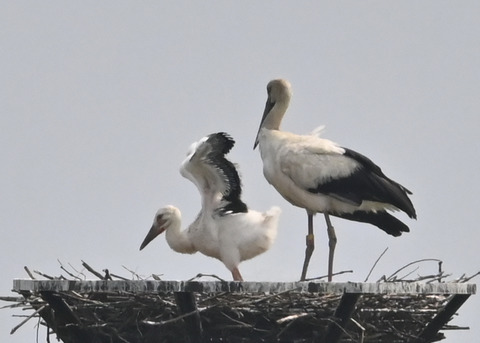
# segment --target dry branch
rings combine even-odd
[[[424,259],[422,259],[411,262],[400,268],[393,273],[388,277],[387,276],[386,281],[390,281],[397,280],[395,277],[399,272],[405,269],[414,264],[416,264],[424,262],[435,261],[441,263],[442,261],[438,259],[428,258]],[[401,278],[404,279],[405,277]],[[410,274],[409,272],[408,276]]]
[[[35,278],[27,266],[24,266],[24,269],[27,273],[31,279],[35,279]]]
[[[78,280],[82,280],[81,278],[77,276],[72,273],[67,269],[66,269],[62,263],[58,258],[57,261],[60,265],[60,268],[64,271],[70,276]]]
[[[388,250],[388,246],[380,255],[375,262],[371,268],[364,281],[365,282],[367,282],[368,279],[376,266],[381,258],[382,258],[387,251]]]
[[[100,279],[103,280],[105,279],[103,275],[95,270],[91,267],[85,262],[82,259],[82,265],[91,273]]]
[[[38,313],[45,309],[48,305],[44,305],[39,308],[33,313],[20,323],[12,329],[10,333],[11,335],[15,333],[18,329],[31,319],[31,318],[38,317]]]
[[[327,275],[322,275],[322,276],[311,278],[306,278],[305,281],[311,281],[325,279],[329,276]],[[346,271],[341,271],[333,273],[332,276],[336,276],[348,273],[353,273],[353,270],[344,270]]]

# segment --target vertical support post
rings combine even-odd
[[[334,322],[329,325],[327,330],[326,337],[325,341],[329,343],[335,343],[339,341],[346,325],[355,310],[355,306],[361,294],[353,293],[344,293],[336,310],[333,317]]]
[[[203,340],[203,330],[201,322],[200,316],[197,309],[195,297],[193,292],[175,292],[175,298],[179,311],[180,316],[181,315],[192,313],[184,318],[183,318],[186,328],[187,335],[189,342],[194,343],[201,343]]]
[[[49,305],[52,311],[42,314],[42,316],[49,326],[53,327],[56,334],[63,342],[86,342],[91,341],[92,337],[89,336],[89,334],[82,330],[82,323],[78,316],[73,311],[68,304],[64,301],[60,295],[52,291],[43,291],[39,293],[44,301],[45,300]],[[67,328],[69,325],[73,325],[71,327]],[[76,330],[72,329],[76,327]]]

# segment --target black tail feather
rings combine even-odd
[[[410,218],[416,219],[416,211],[408,195],[413,193],[400,184],[387,177],[375,163],[365,156],[350,149],[345,148],[344,156],[351,158],[361,164],[362,168],[358,169],[350,177],[354,183],[352,184],[345,184],[345,180],[341,180],[340,184],[350,192],[354,191],[353,193],[357,195],[362,200],[367,200],[388,203],[393,205],[408,214]]]
[[[332,214],[332,215],[345,219],[372,224],[372,225],[376,226],[388,234],[396,237],[401,235],[403,231],[404,232],[410,232],[409,227],[399,220],[390,214],[384,211],[374,212],[354,211],[356,212],[350,213]]]

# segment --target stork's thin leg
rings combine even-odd
[[[308,214],[308,234],[306,237],[306,243],[305,258],[304,262],[301,276],[300,281],[304,281],[306,279],[306,275],[310,259],[312,254],[314,250],[314,244],[313,223],[313,214]]]
[[[243,281],[243,279],[237,267],[235,267],[232,271],[233,280],[236,281]]]
[[[329,240],[329,248],[328,269],[328,281],[330,282],[332,281],[333,267],[334,251],[336,246],[337,240],[334,228],[327,213],[324,213],[327,225],[327,232]]]

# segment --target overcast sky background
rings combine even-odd
[[[57,259],[81,270],[82,259],[98,270],[105,269],[129,277],[123,265],[143,276],[163,274],[164,279],[186,280],[203,271],[230,280],[231,275],[221,262],[201,255],[181,255],[172,251],[161,236],[140,253],[138,249],[158,208],[171,203],[182,210],[185,226],[192,222],[201,206],[197,189],[177,172],[190,144],[208,134],[224,130],[232,135],[237,142],[229,158],[240,165],[246,203],[253,209],[265,210],[276,204],[283,209],[276,243],[269,252],[239,266],[245,280],[292,281],[299,279],[303,259],[307,219],[304,210],[291,206],[264,180],[259,152],[252,149],[266,99],[266,83],[279,76],[290,80],[294,92],[282,129],[305,134],[320,125],[326,125],[324,136],[373,159],[387,175],[413,191],[412,199],[418,214],[417,222],[401,215],[412,231],[396,239],[372,226],[334,219],[338,240],[334,270],[354,270],[335,281],[363,281],[378,256],[388,247],[369,280],[374,281],[417,259],[434,258],[444,260],[443,269],[455,278],[479,271],[480,149],[480,3],[476,1],[312,1],[308,2],[268,1],[225,2],[95,1],[70,2],[2,1],[0,5],[0,224],[2,235],[0,246],[0,295],[11,295],[12,279],[27,277],[24,266],[53,275],[62,275]],[[453,323],[471,327],[470,331],[446,332],[448,342],[472,342],[480,336],[480,296],[470,297]],[[10,337],[9,331],[22,320],[10,316],[26,312],[0,309],[0,340],[7,342],[35,342],[34,319]],[[327,238],[323,216],[315,217],[316,247],[309,270],[309,277],[327,274]],[[424,263],[412,276],[437,273],[436,263]],[[40,329],[39,342],[45,342],[45,328]]]

